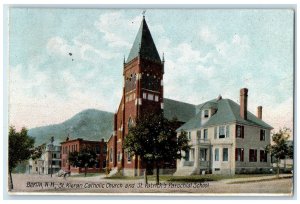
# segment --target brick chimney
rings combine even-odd
[[[260,119],[262,119],[262,106],[258,106],[257,109],[257,117]]]
[[[247,120],[247,105],[248,93],[248,89],[246,88],[242,88],[240,91],[240,115],[243,119]]]

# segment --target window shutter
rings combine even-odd
[[[236,148],[235,151],[235,161],[238,161],[238,148]]]
[[[251,149],[249,149],[249,162],[251,162],[252,155],[251,154]]]
[[[229,124],[228,126],[227,124],[226,129],[226,137],[228,138],[230,134]]]
[[[214,139],[217,139],[217,127],[214,127]]]
[[[242,138],[244,138],[244,126],[241,126],[241,128],[242,130],[241,129]]]
[[[241,161],[244,161],[244,149],[242,147],[241,152]]]
[[[254,160],[256,163],[257,159],[257,150],[254,150],[254,158],[255,156]]]

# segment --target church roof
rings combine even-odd
[[[126,62],[127,63],[129,62],[140,55],[141,58],[147,59],[158,62],[161,62],[161,60],[157,50],[154,42],[147,24],[145,19],[144,16],[137,34],[129,55]]]
[[[177,118],[178,121],[182,122],[186,122],[196,115],[196,106],[192,104],[187,103],[164,98],[164,117],[170,120]]]
[[[222,125],[222,124],[235,122],[236,123],[247,125],[257,126],[268,129],[273,129],[273,128],[262,120],[258,118],[253,114],[251,112],[247,111],[247,120],[241,118],[240,113],[240,105],[229,99],[225,99],[215,100],[215,99],[199,105],[196,107],[199,108],[199,112],[192,118],[187,122],[181,126],[178,130],[189,130],[203,128],[211,126]],[[211,105],[216,103],[217,111],[214,115],[210,117],[208,121],[201,125],[201,111],[207,107],[207,104]]]

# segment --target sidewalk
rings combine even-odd
[[[262,181],[273,180],[277,178],[277,176],[275,175],[269,175],[265,176],[250,177],[244,178],[239,178],[227,179],[221,180],[219,181],[228,184],[242,183],[253,182]],[[287,178],[291,178],[294,176],[291,174],[281,174],[279,175],[280,179]]]

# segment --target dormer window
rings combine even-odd
[[[204,118],[208,118],[209,116],[209,110],[204,110]]]

